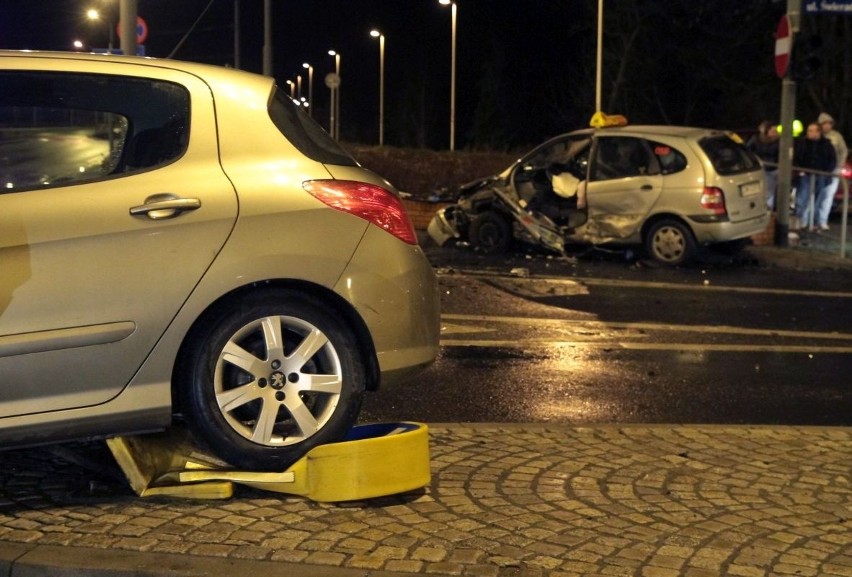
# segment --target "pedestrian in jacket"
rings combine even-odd
[[[776,126],[768,121],[764,121],[759,125],[757,134],[753,135],[747,143],[747,148],[760,158],[764,168],[766,190],[765,188],[767,208],[774,211],[776,198],[779,145],[780,138]]]
[[[835,151],[830,141],[824,137],[821,127],[817,122],[809,123],[804,137],[799,137],[794,146],[794,166],[797,170],[796,195],[796,221],[791,228],[795,230],[805,228],[813,230],[810,218],[811,196],[816,195],[824,189],[828,176],[800,170],[807,169],[830,173],[835,169]]]
[[[848,148],[844,138],[841,133],[834,129],[834,120],[832,116],[824,112],[819,115],[818,120],[824,135],[831,143],[835,151],[835,161],[834,176],[827,178],[825,186],[817,196],[815,203],[815,210],[814,225],[817,230],[829,230],[828,219],[835,194],[838,188],[840,176],[848,155]]]

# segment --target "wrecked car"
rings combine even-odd
[[[552,138],[529,152],[499,174],[485,177],[462,186],[452,204],[436,212],[428,228],[429,236],[442,246],[450,240],[465,241],[485,253],[505,252],[517,241],[539,245],[563,255],[569,245],[642,245],[649,257],[672,267],[691,261],[701,245],[713,245],[733,251],[745,245],[751,236],[764,232],[770,220],[765,202],[763,172],[759,161],[734,134],[710,129],[668,126],[616,126],[578,130]]]

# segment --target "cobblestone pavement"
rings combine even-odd
[[[321,505],[302,498],[240,488],[230,500],[206,501],[135,497],[101,443],[0,453],[0,573],[6,575],[229,575],[278,575],[381,576],[415,574],[487,577],[603,575],[670,576],[852,576],[852,428],[693,426],[606,426],[583,428],[557,425],[430,425],[432,483],[422,491],[360,502]]]

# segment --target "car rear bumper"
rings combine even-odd
[[[736,240],[753,236],[764,232],[769,224],[769,212],[764,212],[752,218],[735,222],[728,221],[724,222],[703,223],[692,220],[691,225],[696,237],[696,241],[700,243],[722,242]]]
[[[369,329],[375,348],[383,385],[394,384],[433,362],[439,351],[440,325],[440,304],[436,274],[419,246],[409,245],[372,225],[367,230],[359,247],[334,289],[353,305]]]

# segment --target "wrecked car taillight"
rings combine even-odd
[[[720,188],[714,187],[705,187],[702,194],[700,201],[703,208],[713,211],[716,214],[722,215],[726,214],[726,210],[724,192]]]
[[[303,189],[330,207],[359,217],[379,227],[405,242],[414,245],[418,243],[413,226],[401,201],[395,194],[377,185],[355,181],[335,180],[312,180],[303,183]]]

